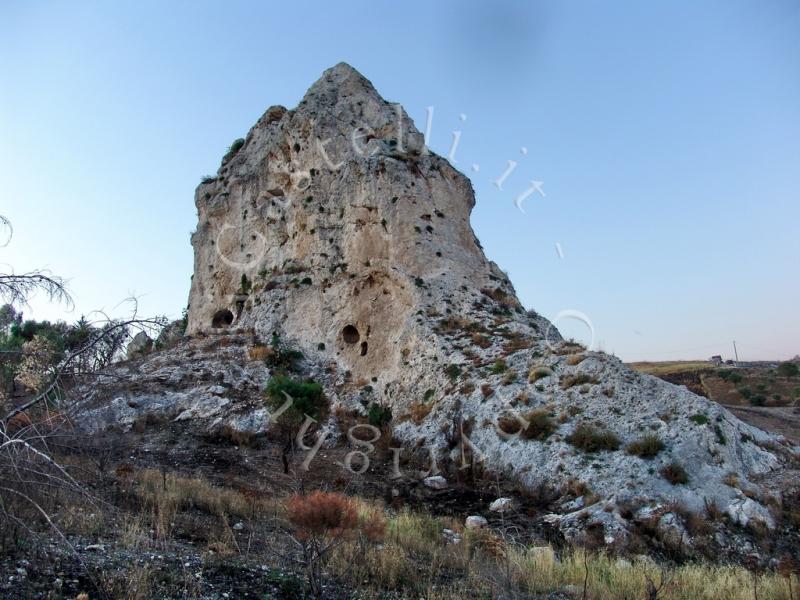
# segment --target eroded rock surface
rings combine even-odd
[[[565,342],[543,317],[523,309],[506,274],[486,258],[468,222],[475,199],[470,181],[442,158],[425,149],[423,138],[401,107],[384,101],[365,78],[346,64],[338,64],[313,85],[297,108],[270,107],[247,135],[242,146],[225,158],[216,176],[197,187],[198,228],[192,238],[195,254],[187,337],[174,348],[154,353],[135,365],[121,365],[86,393],[95,430],[117,423],[130,426],[149,412],[198,422],[209,431],[223,426],[259,435],[271,426],[262,391],[273,373],[239,346],[196,347],[217,342],[219,331],[252,331],[251,345],[263,344],[275,334],[304,353],[303,372],[322,384],[333,409],[363,414],[375,403],[391,408],[394,435],[423,458],[430,447],[444,469],[458,469],[465,456],[498,476],[532,490],[544,487],[573,491],[558,513],[547,517],[569,537],[599,524],[609,545],[623,539],[642,510],[653,510],[663,530],[683,535],[668,506],[700,511],[712,503],[737,522],[776,526],[767,504],[776,492],[758,482],[781,469],[792,450],[780,439],[743,423],[722,407],[675,385],[629,370],[615,357]],[[577,439],[576,432],[608,433],[599,446]],[[633,450],[649,438],[652,453]],[[135,386],[120,386],[119,381],[137,381]]]

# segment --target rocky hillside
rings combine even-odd
[[[447,487],[464,466],[552,499],[552,512],[542,517],[569,540],[592,534],[603,545],[624,546],[636,524],[646,521],[689,542],[683,515],[714,509],[734,529],[782,529],[781,492],[772,485],[793,459],[793,450],[783,439],[743,423],[719,405],[660,379],[630,370],[616,358],[563,340],[544,318],[522,307],[507,276],[485,257],[468,221],[475,199],[469,180],[443,159],[425,148],[423,138],[401,107],[383,100],[366,78],[344,63],[326,71],[294,110],[271,106],[242,141],[232,146],[215,177],[205,179],[195,192],[199,223],[192,240],[195,256],[187,338],[174,346],[118,366],[83,390],[83,422],[88,429],[129,428],[149,418],[191,422],[199,433],[262,437],[276,425],[265,390],[279,373],[283,381],[321,386],[326,405],[308,439],[328,446],[345,444],[346,424],[369,418],[378,425],[390,420],[392,439],[407,468],[400,479],[421,479],[425,468],[429,487]],[[245,347],[224,343],[233,330],[248,338]],[[432,458],[442,475],[431,472]],[[732,543],[724,532],[718,543]]]

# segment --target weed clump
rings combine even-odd
[[[585,373],[578,373],[565,376],[561,383],[562,389],[568,389],[577,385],[590,384],[595,384],[600,382],[593,376]]]
[[[676,462],[672,462],[672,463],[665,465],[660,471],[661,476],[673,485],[685,484],[689,482],[689,477],[683,466]]]
[[[577,426],[574,432],[567,437],[566,441],[575,447],[585,452],[590,453],[601,451],[613,451],[618,449],[620,445],[620,441],[616,434],[607,430],[600,429],[588,423],[582,423]]]
[[[664,444],[656,435],[647,435],[630,443],[626,448],[626,452],[631,455],[637,456],[644,459],[651,459],[658,455],[658,453],[664,449]]]

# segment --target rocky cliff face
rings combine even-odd
[[[294,110],[272,106],[224,160],[216,176],[197,187],[198,228],[192,239],[195,257],[187,334],[194,340],[135,365],[121,365],[111,379],[137,378],[137,387],[127,391],[95,384],[85,397],[98,428],[115,423],[129,424],[150,410],[178,420],[195,419],[209,430],[225,426],[259,435],[271,426],[258,391],[270,378],[269,369],[244,350],[213,353],[213,342],[199,361],[197,340],[229,330],[250,331],[263,342],[275,335],[304,352],[303,373],[321,382],[333,409],[363,414],[374,403],[391,409],[394,436],[418,457],[433,452],[444,472],[457,470],[466,456],[486,470],[531,490],[543,487],[574,490],[550,519],[568,536],[600,524],[607,544],[624,538],[636,519],[657,520],[665,529],[681,531],[682,525],[671,516],[676,505],[699,511],[712,502],[735,523],[775,527],[775,518],[766,505],[780,501],[764,482],[781,468],[788,450],[779,439],[747,425],[716,404],[656,378],[630,371],[617,358],[563,341],[545,319],[522,308],[506,275],[486,258],[468,222],[475,199],[469,180],[442,158],[425,149],[423,139],[401,107],[384,101],[365,77],[343,63],[325,72]],[[335,417],[324,426],[337,430]]]
[[[518,308],[511,285],[495,265],[487,261],[470,227],[469,216],[475,201],[469,180],[442,158],[425,150],[423,139],[401,107],[383,100],[367,80],[347,64],[338,64],[313,85],[295,111],[272,106],[248,134],[241,149],[223,163],[215,179],[198,187],[196,194],[199,222],[194,238],[195,266],[189,305],[189,334],[227,326],[253,328],[264,337],[279,332],[313,354],[324,343],[318,358],[334,360],[356,378],[378,378],[379,388],[393,383],[411,365],[441,357],[429,313],[466,315],[484,289],[497,290]]]

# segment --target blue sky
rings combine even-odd
[[[187,300],[192,261],[189,233],[195,228],[194,189],[202,175],[215,172],[227,145],[245,134],[269,105],[294,106],[324,69],[344,59],[368,77],[387,100],[401,102],[423,130],[428,106],[434,106],[431,148],[447,155],[454,129],[462,132],[455,165],[471,177],[478,199],[472,222],[488,256],[509,272],[523,303],[550,318],[570,308],[590,317],[599,346],[628,360],[729,357],[735,338],[742,359],[788,358],[800,352],[800,190],[800,3],[786,0],[681,2],[319,2],[6,2],[0,3],[0,212],[14,221],[15,237],[0,259],[18,271],[45,266],[68,278],[78,306],[72,314],[36,298],[28,312],[37,318],[73,318],[98,308],[121,314],[120,301],[135,292],[143,314],[179,315]],[[541,181],[545,196],[533,194],[518,212],[512,200],[534,180]],[[586,340],[589,335],[579,322],[558,322],[567,334]],[[519,163],[500,191],[494,184],[510,159]]]

